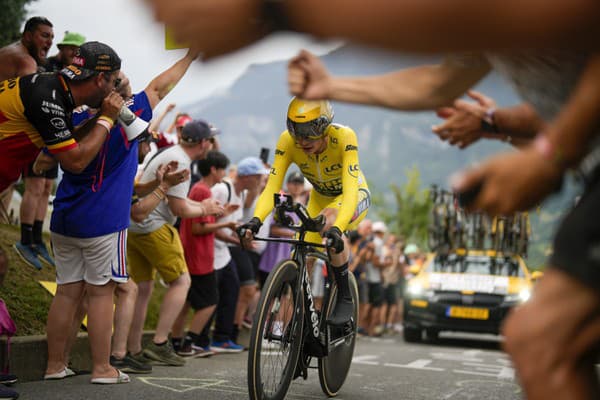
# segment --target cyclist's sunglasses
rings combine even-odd
[[[314,120],[307,122],[295,122],[288,118],[286,122],[287,127],[288,131],[292,136],[295,139],[317,140],[323,137],[326,129],[329,124],[329,122],[325,117],[321,117]]]

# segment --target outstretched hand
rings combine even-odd
[[[154,0],[147,1],[154,10],[155,18],[169,26],[178,42],[185,43],[201,52],[201,57],[206,60],[239,49],[252,43],[263,37],[268,33],[265,29],[265,25],[261,21],[260,8],[260,0],[212,0],[190,1]]]
[[[432,127],[432,131],[439,136],[441,140],[448,141],[450,145],[455,145],[460,148],[464,148],[474,143],[482,137],[489,137],[493,136],[481,130],[481,124],[482,120],[485,116],[487,110],[497,107],[493,99],[482,94],[476,91],[467,91],[467,95],[472,98],[476,102],[471,102],[459,99],[454,102],[453,107],[445,107],[437,110],[438,117],[446,119],[442,123]]]
[[[548,195],[560,188],[564,170],[545,158],[531,146],[523,150],[506,153],[493,157],[476,167],[462,172],[452,178],[452,189],[457,192],[466,192],[478,185],[481,185],[481,189],[467,209],[484,211],[492,215],[505,215],[517,211],[530,209],[538,204]]]
[[[331,77],[325,66],[319,58],[306,50],[301,50],[299,54],[290,60],[288,64],[288,87],[291,94],[307,100],[317,100],[327,98],[328,94]]]

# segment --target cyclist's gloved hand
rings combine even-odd
[[[245,232],[248,230],[252,232],[254,236],[255,235],[257,234],[259,230],[262,225],[262,223],[259,218],[255,217],[252,218],[252,219],[238,228],[238,233],[241,237],[245,236]]]
[[[344,247],[344,243],[341,230],[337,226],[333,226],[326,231],[324,235],[327,239],[327,246],[334,249],[335,253],[338,254],[342,251]]]

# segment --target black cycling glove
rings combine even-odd
[[[333,226],[326,231],[324,235],[327,239],[327,246],[334,249],[335,253],[337,254],[341,253],[344,248],[344,243],[341,230],[337,227]]]
[[[243,230],[248,230],[252,231],[254,235],[256,235],[262,225],[262,223],[259,218],[255,217],[254,216],[251,220],[244,224],[240,226],[238,232],[243,234]]]

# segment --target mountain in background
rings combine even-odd
[[[405,171],[415,165],[419,169],[423,186],[434,184],[446,186],[452,173],[486,158],[493,153],[510,150],[509,146],[498,142],[482,141],[464,150],[459,150],[440,141],[431,131],[431,125],[439,123],[440,119],[432,112],[402,112],[360,105],[354,105],[334,102],[335,122],[353,127],[358,136],[361,168],[369,181],[372,190],[383,194],[385,198],[392,199],[385,194],[391,183],[400,186],[406,182]],[[221,129],[220,141],[222,149],[234,163],[249,155],[258,156],[262,147],[271,148],[271,161],[276,140],[285,127],[286,112],[290,97],[287,87],[285,62],[276,62],[267,64],[254,65],[228,90],[184,107],[193,117],[203,117]],[[404,55],[350,45],[346,45],[321,58],[333,75],[373,75],[418,65],[437,63],[441,58]],[[541,263],[555,225],[563,210],[572,203],[574,189],[569,184],[568,194],[554,197],[543,205],[542,212],[533,213],[535,237],[533,247],[537,246],[534,264]],[[497,74],[491,73],[474,88],[492,97],[500,107],[520,102],[509,84]]]

